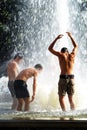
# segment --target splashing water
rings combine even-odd
[[[58,82],[60,71],[60,70],[57,58],[51,54],[48,50],[48,48],[49,44],[53,41],[58,34],[63,33],[64,35],[63,39],[59,40],[55,47],[56,49],[60,50],[60,48],[64,46],[68,47],[71,52],[72,46],[71,41],[70,41],[65,32],[70,31],[73,35],[79,46],[78,54],[77,54],[74,71],[75,75],[76,84],[75,89],[76,90],[74,98],[76,106],[76,109],[80,109],[82,110],[87,108],[87,102],[84,100],[87,98],[87,94],[86,90],[87,90],[86,82],[87,76],[86,67],[87,63],[83,61],[87,60],[84,58],[86,51],[86,38],[87,34],[85,29],[87,16],[84,12],[80,12],[80,8],[78,8],[78,2],[73,0],[54,0],[56,1],[50,0],[46,0],[48,1],[42,0],[37,0],[25,1],[27,0],[23,1],[28,4],[27,9],[26,16],[28,17],[25,17],[25,15],[20,14],[20,20],[24,18],[25,20],[26,18],[26,24],[27,28],[25,28],[25,33],[20,35],[24,35],[27,40],[27,47],[25,51],[25,53],[29,59],[28,61],[27,59],[28,66],[30,67],[39,62],[43,65],[44,69],[42,73],[38,78],[37,90],[36,97],[35,101],[30,105],[30,112],[55,111],[53,112],[60,111],[61,109],[59,104],[58,95]],[[8,79],[4,77],[3,76],[4,80],[2,78],[0,79],[1,85],[0,89],[5,96],[7,92],[10,98],[10,96],[9,91],[8,91],[7,86]],[[32,97],[32,80],[28,80],[28,88]],[[66,102],[67,109],[69,109],[69,103],[68,105],[67,95],[65,100]],[[8,101],[12,102],[11,101],[11,99],[9,98]],[[82,23],[84,19],[84,24],[82,24]],[[2,100],[0,101],[3,102]],[[1,98],[2,99],[2,95]]]

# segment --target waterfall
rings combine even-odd
[[[61,50],[59,49],[63,46],[67,46],[71,52],[72,44],[69,42],[71,42],[67,36],[65,32],[69,31],[73,34],[74,38],[77,43],[79,47],[77,56],[76,57],[75,66],[74,70],[76,83],[76,91],[74,101],[75,99],[76,106],[77,108],[82,109],[87,108],[87,102],[85,101],[87,97],[87,91],[86,93],[87,88],[86,84],[87,74],[86,66],[87,64],[87,60],[86,56],[87,54],[86,50],[87,46],[86,44],[87,38],[87,28],[86,30],[87,22],[86,24],[87,17],[86,12],[80,10],[80,6],[81,6],[79,2],[74,0],[24,0],[24,4],[26,8],[23,11],[23,13],[19,13],[20,21],[20,22],[23,26],[23,22],[27,24],[24,24],[24,32],[21,32],[20,36],[22,40],[22,44],[24,41],[25,51],[24,49],[25,60],[27,64],[24,68],[33,66],[37,63],[41,63],[43,66],[43,71],[38,78],[37,92],[35,101],[30,105],[30,109],[33,111],[52,110],[60,110],[60,107],[58,97],[58,82],[60,71],[60,70],[57,58],[51,54],[48,50],[48,47],[58,34],[63,33],[64,35],[63,40],[62,38],[56,46],[56,49]],[[2,85],[1,84],[0,91],[3,85],[4,85],[5,90],[9,93],[8,89],[7,88],[7,84],[6,84],[8,80],[7,77],[3,77],[5,81],[1,78],[0,81]],[[32,80],[28,80],[28,88],[32,97]],[[68,107],[70,106],[69,105],[66,97],[66,102]],[[5,92],[3,88],[3,92],[5,95]]]

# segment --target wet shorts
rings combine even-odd
[[[12,97],[13,97],[17,96],[15,94],[14,85],[14,81],[8,81],[8,87]]]
[[[27,85],[25,81],[21,80],[15,80],[14,83],[14,89],[16,94],[16,98],[23,98],[30,97],[29,93],[27,89]]]
[[[60,77],[58,85],[58,94],[61,96],[65,96],[66,92],[68,95],[73,95],[74,93],[74,75],[60,75]]]

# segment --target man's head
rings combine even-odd
[[[17,61],[18,62],[19,62],[23,59],[23,55],[21,53],[17,53],[14,57],[13,59]]]
[[[62,53],[68,52],[68,49],[65,47],[64,46],[61,50]]]
[[[41,64],[37,64],[33,67],[36,69],[38,69],[36,70],[40,72],[43,68]]]
[[[17,53],[14,57],[14,59],[18,58],[22,59],[23,57],[24,56],[20,53]]]

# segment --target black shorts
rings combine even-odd
[[[16,96],[16,98],[23,98],[30,97],[29,93],[27,89],[27,85],[25,81],[21,80],[15,80],[14,83],[14,88]]]
[[[8,81],[8,87],[12,97],[16,97],[14,87],[14,81]]]

